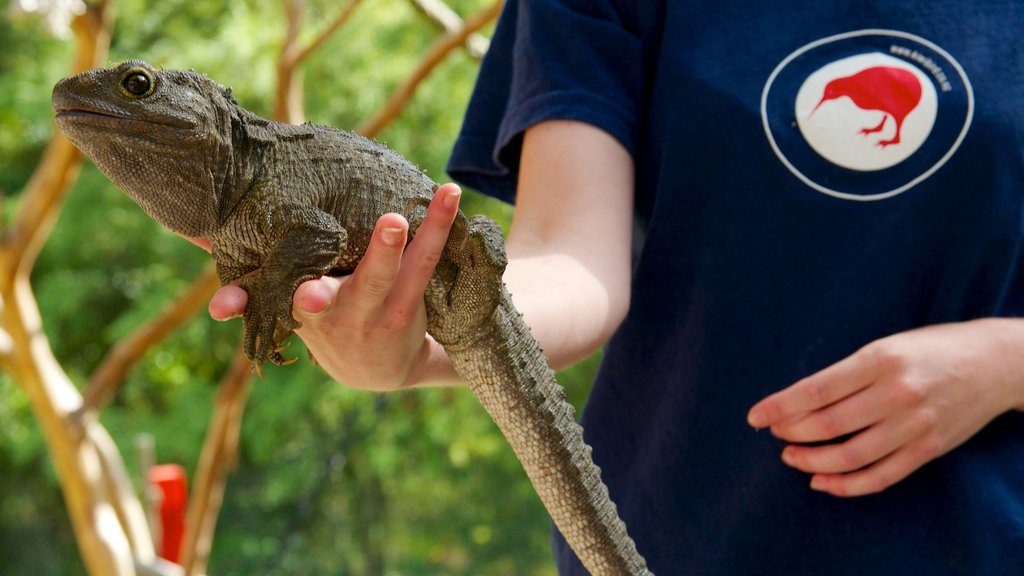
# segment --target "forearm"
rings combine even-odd
[[[986,318],[974,321],[985,325],[993,336],[995,350],[992,358],[988,361],[997,374],[998,379],[1005,382],[1007,396],[1012,399],[1013,410],[1024,412],[1024,318]]]
[[[526,132],[522,151],[516,214],[509,233],[508,248],[510,263],[505,279],[514,300],[547,355],[553,368],[560,369],[584,358],[605,343],[626,315],[630,299],[634,177],[632,157],[612,136],[592,126],[576,122],[556,121],[537,125]]]
[[[587,267],[586,263],[565,254],[541,254],[511,259],[505,280],[514,302],[547,356],[552,369],[563,369],[585,358],[604,344],[622,321],[625,309],[595,271]],[[543,279],[543,285],[539,285],[538,279]]]

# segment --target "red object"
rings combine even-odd
[[[150,483],[160,489],[162,496],[162,500],[158,508],[161,525],[161,536],[160,557],[172,562],[178,562],[184,531],[188,494],[187,477],[184,468],[176,464],[155,465],[148,471],[148,478]]]
[[[907,115],[915,109],[921,100],[922,90],[920,82],[913,73],[899,68],[879,66],[865,69],[851,76],[832,80],[826,86],[822,97],[815,110],[827,101],[845,96],[851,99],[856,106],[865,110],[880,111],[885,113],[879,126],[861,129],[861,134],[866,135],[881,131],[890,116],[896,124],[895,134],[891,139],[878,142],[881,147],[899,143],[902,124]]]

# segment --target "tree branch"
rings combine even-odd
[[[64,136],[56,133],[51,140],[23,192],[24,201],[4,244],[4,257],[0,262],[0,292],[6,292],[7,285],[16,275],[29,275],[39,251],[49,235],[63,200],[71,184],[76,180],[81,164],[81,155]]]
[[[180,565],[165,560],[161,558],[156,558],[148,562],[136,559],[134,565],[138,576],[184,576],[184,571]]]
[[[334,34],[347,22],[362,0],[350,0],[349,4],[319,33],[309,45],[304,48],[299,45],[302,17],[305,10],[305,0],[286,0],[286,28],[285,41],[278,59],[277,74],[278,78],[275,102],[274,119],[278,121],[297,125],[304,121],[304,112],[301,64],[314,52],[322,47],[330,37]]]
[[[75,434],[68,422],[70,413],[81,405],[81,396],[53,355],[42,329],[37,306],[26,277],[19,275],[9,293],[3,317],[18,353],[13,356],[11,372],[29,398],[36,419],[45,438],[50,457],[54,465],[83,562],[91,575],[130,576],[131,572],[132,543],[127,537],[128,527],[121,524],[109,488],[104,479],[102,459],[96,446],[87,435]],[[120,461],[113,461],[107,465],[124,467]]]
[[[59,134],[55,134],[23,193],[24,200],[11,229],[0,245],[0,320],[9,351],[4,357],[5,365],[28,396],[55,467],[81,556],[88,571],[93,575],[126,576],[134,574],[133,555],[152,556],[152,548],[144,523],[140,526],[133,511],[139,505],[130,491],[124,492],[118,487],[126,475],[123,464],[111,443],[105,443],[98,424],[87,433],[77,433],[69,421],[70,413],[81,406],[82,397],[56,359],[43,330],[38,306],[29,281],[31,269],[51,230],[64,198],[81,165],[81,156],[73,146]],[[72,73],[82,72],[105,61],[111,33],[113,11],[109,0],[102,0],[71,21],[76,43]]]
[[[131,481],[122,462],[116,445],[105,428],[98,423],[93,423],[85,429],[86,439],[94,446],[111,505],[124,531],[135,558],[147,562],[152,562],[157,558],[148,522],[141,504],[135,495]]]
[[[246,402],[253,378],[250,360],[239,350],[229,370],[222,379],[197,469],[188,507],[184,539],[181,552],[181,562],[187,576],[192,576],[204,572],[211,547],[217,519],[223,500],[229,469],[235,467],[237,460],[239,431]]]
[[[409,0],[416,10],[425,16],[441,31],[447,33],[456,33],[463,25],[462,18],[442,0]],[[476,60],[480,60],[489,49],[489,40],[485,37],[478,33],[471,33],[463,45],[469,55]]]
[[[336,16],[332,22],[319,33],[305,48],[298,51],[294,56],[291,63],[296,66],[300,65],[314,52],[320,49],[349,19],[362,0],[350,0],[349,4],[340,12]]]
[[[0,366],[9,366],[12,360],[13,352],[13,341],[7,332],[0,328]],[[0,306],[0,315],[2,315],[2,306]]]
[[[14,347],[14,343],[9,333],[3,328],[4,308],[4,300],[0,292],[0,368],[11,369],[13,361]]]
[[[368,137],[373,137],[398,116],[408,103],[419,85],[447,56],[452,50],[464,44],[469,35],[475,32],[496,18],[500,13],[504,2],[500,0],[469,17],[458,31],[445,34],[438,38],[423,56],[420,62],[403,84],[396,89],[389,100],[374,116],[357,127],[356,132]]]
[[[155,318],[148,323],[137,328],[133,333],[117,342],[108,352],[91,376],[84,394],[83,404],[76,416],[83,422],[87,419],[91,420],[103,407],[123,383],[127,373],[150,349],[179,328],[201,310],[219,286],[219,281],[213,267],[208,265],[184,292]]]
[[[81,166],[81,153],[62,135],[55,132],[41,160],[23,192],[23,204],[4,243],[4,257],[0,259],[0,294],[5,293],[4,284],[19,273],[27,275],[32,268],[39,251],[48,237],[70,185],[75,181]],[[113,18],[109,0],[104,0],[71,22],[77,44],[71,72],[78,73],[90,69],[105,60],[110,40]]]
[[[273,117],[277,121],[293,124],[299,124],[303,122],[304,116],[302,77],[300,72],[296,70],[294,63],[294,55],[300,50],[298,46],[302,17],[305,7],[305,0],[286,0],[285,10],[286,14],[286,30],[284,43],[278,59],[277,70],[277,84]]]

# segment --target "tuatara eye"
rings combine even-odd
[[[146,72],[139,70],[133,70],[124,76],[121,83],[124,90],[130,95],[136,97],[144,97],[149,95],[152,90],[153,86],[152,80]]]

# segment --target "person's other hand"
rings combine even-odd
[[[878,340],[847,358],[757,403],[748,414],[748,422],[756,428],[770,427],[775,436],[788,443],[781,456],[786,464],[812,475],[811,488],[839,496],[855,496],[878,492],[901,480],[926,463],[958,447],[1000,414],[1024,405],[1024,319],[987,319],[968,322],[931,326]],[[804,444],[820,442],[827,444],[812,446]]]

